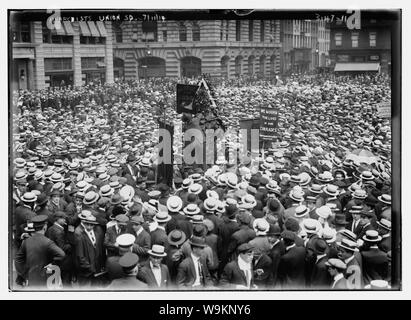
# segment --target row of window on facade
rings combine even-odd
[[[351,35],[351,44],[353,48],[358,48],[359,40],[359,32],[352,32]],[[369,32],[369,46],[372,47],[376,47],[377,32]],[[335,46],[337,47],[342,46],[342,42],[343,34],[341,33],[335,33]]]
[[[158,26],[156,21],[142,21],[142,40],[145,42],[154,42],[158,41]],[[248,20],[248,39],[242,39],[242,20],[235,20],[236,36],[236,41],[248,40],[249,41],[254,41],[254,20]],[[220,31],[220,40],[229,41],[230,20],[221,20]],[[119,43],[123,43],[123,30],[120,23],[113,23],[113,29],[115,42]],[[188,31],[187,27],[184,22],[178,22],[178,36],[179,41],[187,41],[188,39],[187,35]],[[200,27],[197,22],[192,22],[191,33],[192,31],[192,41],[201,41],[201,36]],[[275,25],[275,21],[269,21],[270,42],[274,42]],[[260,20],[260,40],[262,43],[265,39],[265,20]],[[132,31],[132,42],[138,42],[138,34],[137,25],[134,25]],[[167,30],[163,30],[162,35],[163,41],[167,43]]]
[[[145,42],[158,42],[158,26],[156,21],[143,21],[141,29],[142,33],[142,37],[141,40]],[[113,23],[114,42],[119,43],[123,43],[123,31],[121,23]],[[192,41],[200,41],[200,28],[197,22],[193,22],[191,30],[192,32]],[[180,41],[187,41],[187,28],[183,22],[180,22],[178,28]],[[132,36],[131,38],[132,42],[139,42],[137,25],[135,23],[132,28]],[[167,42],[167,30],[162,30],[162,37],[164,42]]]

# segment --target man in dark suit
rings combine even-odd
[[[190,256],[186,258],[180,263],[178,267],[178,271],[176,279],[176,284],[178,288],[183,289],[201,289],[209,287],[212,287],[213,283],[208,270],[206,262],[204,257],[201,257],[202,250],[206,247],[205,239],[201,237],[193,236],[189,241],[191,248],[192,252]]]
[[[270,257],[266,253],[261,251],[261,249],[255,249],[254,254],[253,264],[254,280],[254,284],[260,289],[270,288],[270,284],[269,281],[272,277],[272,261]]]
[[[255,288],[254,280],[255,272],[254,274],[252,259],[253,261],[253,247],[248,243],[243,243],[238,248],[238,258],[228,263],[225,267],[220,280],[220,286],[224,288],[237,289],[246,289]]]
[[[79,216],[81,221],[80,225],[76,228],[74,233],[75,251],[75,260],[79,285],[84,287],[95,284],[97,276],[101,273],[105,257],[103,247],[104,236],[95,218],[90,211],[84,210]]]
[[[107,257],[118,255],[118,248],[116,245],[116,240],[119,235],[127,233],[127,225],[129,221],[129,218],[124,214],[120,214],[115,217],[115,225],[112,226],[108,228],[105,234],[104,242],[104,246],[107,252]]]
[[[34,211],[34,204],[38,198],[34,193],[28,192],[21,197],[21,202],[17,207],[14,213],[14,222],[16,230],[16,239],[19,247],[21,243],[20,240],[25,224],[37,215]]]
[[[392,250],[391,249],[391,221],[383,218],[379,221],[377,221],[378,228],[377,229],[378,233],[381,235],[382,239],[379,243],[378,246],[382,251],[387,253]]]
[[[136,165],[137,160],[135,156],[131,154],[127,156],[126,164],[121,167],[122,177],[125,177],[127,180],[127,184],[133,186],[135,186],[137,179],[139,171]]]
[[[272,262],[271,278],[269,280],[271,288],[277,286],[278,272],[278,268],[281,256],[285,253],[285,247],[283,242],[280,238],[281,234],[281,230],[279,226],[275,225],[270,225],[270,228],[267,234],[271,247],[270,251],[268,252],[268,256],[271,258]]]
[[[230,242],[228,246],[228,255],[232,260],[236,259],[235,252],[236,254],[237,249],[241,244],[246,243],[255,238],[256,234],[254,230],[250,227],[251,219],[251,215],[245,212],[241,212],[241,213],[237,215],[237,220],[239,223],[239,230],[235,231],[231,236]]]
[[[67,217],[65,213],[61,211],[57,211],[53,216],[54,220],[55,220],[52,226],[46,231],[46,236],[53,241],[64,251],[66,255],[61,264],[61,276],[63,285],[70,285],[72,276],[74,273],[74,263],[72,253],[72,246],[68,240],[66,227],[67,227],[66,219]]]
[[[369,230],[363,238],[365,245],[361,251],[362,258],[363,264],[363,271],[364,283],[365,285],[369,284],[372,280],[384,280],[387,278],[388,268],[388,261],[387,254],[378,248],[378,243],[383,239],[379,235],[377,231],[373,230]]]
[[[108,257],[106,261],[105,270],[109,279],[111,280],[123,277],[124,275],[121,265],[119,263],[119,259],[127,253],[132,252],[133,245],[135,241],[135,236],[128,233],[119,235],[116,239],[116,242],[119,254],[117,255]]]
[[[167,265],[161,263],[163,258],[168,255],[164,252],[164,247],[159,245],[153,245],[152,249],[148,251],[149,255],[150,255],[149,260],[145,264],[139,271],[137,278],[147,284],[149,288],[158,289],[162,289],[166,288],[170,286],[170,276]]]
[[[343,238],[341,242],[337,243],[338,249],[338,258],[343,261],[346,265],[345,277],[347,280],[347,289],[362,289],[362,270],[360,265],[354,254],[357,248],[357,243],[347,239]]]
[[[183,231],[186,235],[190,235],[192,231],[192,227],[186,216],[179,211],[183,208],[183,203],[180,197],[176,196],[172,196],[167,199],[167,208],[171,218],[166,225],[166,233],[169,234],[173,230],[178,229]]]
[[[340,290],[344,290],[348,289],[347,285],[347,281],[344,276],[344,273],[346,269],[346,265],[342,260],[335,258],[331,258],[326,261],[325,264],[327,268],[329,273],[333,280],[331,285],[331,289]]]
[[[281,234],[285,247],[285,254],[281,257],[278,269],[278,277],[281,284],[282,288],[296,288],[300,289],[305,287],[305,277],[304,273],[305,269],[305,263],[306,249],[303,247],[299,247],[295,245],[294,241],[295,235],[293,232],[286,230]]]
[[[165,228],[167,223],[171,218],[167,212],[163,211],[159,211],[154,218],[154,220],[158,225],[156,229],[152,231],[150,235],[151,237],[151,243],[152,245],[157,244],[162,246],[165,247],[166,251],[167,251],[169,246],[167,234]]]
[[[133,252],[139,256],[139,264],[142,265],[148,260],[148,250],[150,250],[151,244],[151,237],[149,233],[143,228],[144,220],[143,216],[138,215],[131,217],[130,221],[130,225],[129,232],[135,236],[135,241],[133,247]]]
[[[218,232],[219,239],[218,244],[218,256],[220,259],[219,270],[219,274],[221,274],[223,270],[229,259],[228,251],[228,247],[233,233],[240,229],[237,221],[235,218],[238,211],[236,205],[230,204],[226,209],[225,215],[223,218],[223,222],[220,226]]]
[[[138,269],[139,269],[138,262],[138,257],[135,253],[128,252],[119,259],[119,264],[122,268],[123,274],[122,278],[114,279],[106,289],[109,290],[147,290],[147,285],[141,281],[137,279]]]
[[[328,259],[327,252],[328,246],[325,240],[321,239],[318,239],[315,244],[315,248],[316,260],[312,270],[310,282],[312,288],[321,289],[326,289],[330,287],[331,281],[330,275],[327,270],[327,266],[325,264]]]
[[[357,239],[362,239],[365,235],[368,230],[375,230],[374,226],[371,224],[371,220],[374,216],[374,214],[368,211],[363,211],[361,214],[361,228],[357,236],[359,238]]]
[[[40,215],[32,218],[34,232],[32,236],[25,239],[15,257],[15,265],[18,275],[23,278],[28,280],[28,286],[33,288],[44,287],[46,286],[47,277],[45,267],[49,264],[54,262],[59,263],[64,259],[65,255],[64,251],[60,248],[51,240],[44,236],[47,229],[47,221],[48,217],[44,215]]]
[[[363,207],[361,206],[353,206],[349,211],[350,216],[351,214],[352,220],[347,224],[346,228],[358,236],[359,232],[360,233],[362,225],[361,224],[361,214]]]

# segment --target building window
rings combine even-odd
[[[104,57],[82,57],[81,60],[81,69],[83,70],[92,69],[96,69],[101,68],[104,64]]]
[[[13,25],[12,36],[13,34],[13,42],[31,42],[30,27],[30,22],[20,22]]]
[[[113,22],[113,28],[114,38],[116,43],[122,43],[123,41],[123,31],[120,25],[121,24],[117,22]]]
[[[143,21],[142,23],[142,27],[143,37],[144,41],[149,42],[156,42],[157,40],[157,22],[155,21]]]
[[[230,22],[228,19],[226,22],[226,41],[230,40],[229,39],[229,26]]]
[[[167,42],[167,30],[163,30],[162,32],[163,36],[163,41],[166,42]]]
[[[131,38],[132,42],[138,42],[138,32],[137,25],[135,24],[133,24],[132,29],[132,34]]]
[[[354,31],[351,35],[352,45],[353,48],[357,48],[358,46],[358,41],[359,35],[356,31],[354,34]]]
[[[195,22],[193,23],[192,32],[192,40],[195,41],[200,41],[200,28],[197,22]]]
[[[249,20],[249,41],[253,41],[253,31],[254,33],[253,26],[253,20]]]
[[[370,47],[376,47],[376,36],[377,36],[376,32],[370,32],[369,35]]]
[[[57,71],[68,70],[72,70],[72,58],[45,58],[44,61],[44,68],[46,72],[49,71]]]
[[[184,24],[185,23],[180,23],[179,26],[179,40],[182,41],[187,41],[187,29]]]
[[[342,33],[336,33],[335,36],[335,46],[342,46]]]
[[[105,44],[105,38],[103,37],[98,37],[84,36],[80,36],[80,44],[89,44],[93,45],[98,44]],[[53,43],[55,43],[54,41]]]
[[[264,42],[265,34],[265,25],[264,20],[261,20],[260,23],[260,41],[263,42]]]
[[[236,20],[236,41],[241,41],[241,20]]]

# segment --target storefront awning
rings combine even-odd
[[[107,37],[107,33],[104,23],[102,21],[98,21],[97,20],[96,25],[100,33],[101,37]]]
[[[63,24],[66,31],[67,35],[72,35],[73,37],[75,33],[72,25],[70,21],[63,21]]]
[[[378,72],[380,68],[380,63],[336,63],[334,71],[337,72],[348,72],[352,71],[357,72],[365,72],[369,71]]]
[[[92,35],[89,29],[87,22],[83,21],[80,21],[79,24],[82,37],[83,36],[90,36]]]
[[[96,23],[92,21],[88,21],[87,23],[91,32],[91,35],[94,37],[100,37],[100,34],[95,24]]]

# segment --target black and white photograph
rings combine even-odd
[[[222,292],[291,291],[402,291],[402,237],[401,188],[401,9],[313,9],[295,10],[275,9],[275,3],[267,3],[267,9],[46,9],[8,9],[8,213],[8,288],[10,292],[65,291],[143,292],[192,291]]]

